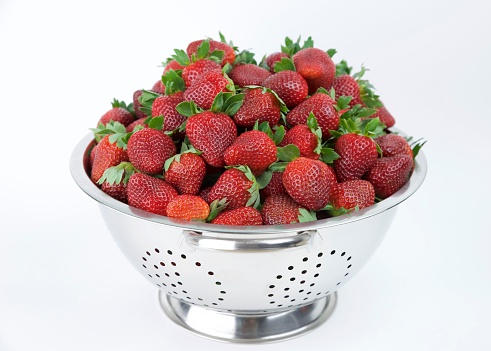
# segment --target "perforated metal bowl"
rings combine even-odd
[[[402,189],[389,198],[371,207],[346,216],[293,225],[238,227],[180,221],[138,210],[113,199],[95,186],[87,175],[90,149],[93,144],[92,135],[87,135],[75,148],[70,161],[72,176],[81,189],[99,203],[102,215],[113,238],[132,265],[152,284],[158,288],[160,304],[168,317],[181,326],[199,335],[223,341],[251,343],[282,340],[302,334],[321,324],[332,313],[336,299],[336,290],[357,273],[372,255],[384,237],[396,213],[397,206],[415,192],[423,182],[428,167],[423,153],[419,153],[412,178]]]

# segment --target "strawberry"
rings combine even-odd
[[[313,94],[321,87],[327,89],[331,86],[334,80],[336,71],[336,66],[330,57],[325,51],[313,47],[310,47],[302,49],[293,55],[292,59],[298,73],[304,77],[308,84],[308,88],[309,94]]]
[[[367,180],[372,184],[375,190],[375,195],[381,199],[384,199],[392,195],[402,187],[408,180],[414,165],[413,158],[408,155],[395,155],[397,156],[384,157],[377,160],[363,178]]]
[[[263,224],[268,225],[276,225],[306,222],[314,219],[313,214],[308,211],[295,201],[288,195],[272,195],[265,199],[261,212],[263,220]]]
[[[91,179],[95,184],[101,178],[105,170],[112,166],[115,166],[119,164],[124,161],[128,161],[128,155],[126,150],[121,147],[117,145],[117,142],[111,142],[110,139],[111,135],[105,135],[99,142],[95,151],[91,172]]]
[[[227,210],[232,210],[241,207],[253,205],[257,206],[259,202],[259,190],[255,178],[247,167],[239,167],[235,168],[229,168],[220,176],[207,195],[209,204],[216,200],[226,199],[227,203]]]
[[[201,197],[193,195],[186,194],[182,195],[179,195],[174,198],[168,203],[167,208],[167,216],[173,218],[181,219],[191,221],[205,221],[210,213],[210,207]]]
[[[340,120],[339,114],[335,107],[336,103],[328,94],[322,93],[316,93],[305,100],[298,105],[289,112],[286,117],[287,122],[292,126],[300,124],[307,124],[307,120],[310,114],[313,113],[322,132],[323,139],[328,139],[330,136],[330,130],[334,130],[338,129]]]
[[[288,163],[283,173],[282,179],[285,189],[292,198],[301,205],[308,209],[315,210],[321,209],[326,206],[329,200],[329,192],[331,187],[337,182],[334,170],[329,166],[318,160],[314,160],[303,157],[299,157]]]
[[[182,70],[182,77],[185,83],[185,87],[189,87],[195,79],[207,72],[212,71],[221,72],[222,68],[217,62],[210,60],[206,59],[202,59],[195,62],[193,62],[186,66]]]
[[[160,79],[153,85],[151,90],[158,93],[163,94],[165,93],[165,86],[163,84],[161,79]]]
[[[101,190],[109,195],[114,198],[124,203],[127,203],[127,184],[121,182],[117,184],[110,184],[109,182],[105,181],[104,181],[101,186]]]
[[[287,53],[281,52],[276,52],[267,56],[265,62],[267,66],[268,66],[271,73],[275,73],[275,71],[274,67],[276,63],[281,61],[282,58],[289,58],[289,56]]]
[[[261,214],[258,210],[252,207],[240,207],[233,210],[226,211],[222,212],[211,222],[212,224],[229,225],[243,226],[258,225],[262,225],[263,222]]]
[[[362,209],[373,205],[375,200],[375,194],[373,185],[369,182],[365,180],[357,179],[336,184],[332,186],[329,195],[329,202],[334,210],[354,210],[355,208]]]
[[[309,89],[306,80],[297,72],[289,70],[284,70],[270,76],[263,81],[263,86],[272,90],[281,98],[289,109],[293,108],[307,98]]]
[[[119,101],[114,99],[112,103],[112,108],[108,111],[100,118],[98,124],[102,124],[105,125],[111,121],[118,122],[126,126],[133,122],[135,119],[133,115],[130,111],[132,110],[132,104],[127,106],[123,101]]]
[[[136,90],[133,95],[133,107],[135,114],[135,120],[141,119],[142,118],[146,118],[147,116],[145,113],[140,110],[141,104],[141,103],[139,100],[140,96],[143,94],[143,90],[139,89],[141,90]]]
[[[378,107],[376,113],[373,115],[369,117],[373,118],[377,118],[377,116],[384,125],[388,128],[389,128],[395,125],[395,119],[386,108],[385,106],[380,106],[382,107]]]
[[[403,137],[395,134],[385,134],[387,135],[380,136],[373,140],[379,145],[382,152],[382,157],[388,157],[403,154],[413,157],[413,153],[410,145],[407,140]]]
[[[256,85],[261,86],[264,80],[273,74],[264,68],[258,66],[253,64],[245,64],[241,64],[234,66],[228,74],[230,78],[234,81],[234,83],[240,87],[251,85]]]
[[[334,167],[339,181],[343,182],[348,180],[361,179],[364,174],[370,169],[378,158],[377,145],[370,137],[354,133],[350,133],[339,136],[334,145],[334,151],[339,155],[338,159],[334,161]]]
[[[222,72],[213,71],[209,71],[197,77],[184,93],[184,99],[187,101],[193,101],[201,108],[206,110],[210,109],[217,94],[221,92],[229,91],[233,91],[233,86],[228,78],[224,76]]]
[[[282,141],[279,145],[281,147],[291,144],[297,146],[300,152],[300,156],[313,159],[319,159],[322,148],[322,133],[315,117],[311,112],[307,120],[307,124],[299,124],[287,131]]]
[[[265,171],[272,163],[276,161],[276,146],[272,139],[264,132],[257,130],[251,130],[243,133],[225,150],[224,157],[225,164],[229,166],[240,165],[244,165],[249,167],[254,175],[257,176]]]
[[[191,152],[179,154],[169,159],[165,164],[165,170],[164,177],[166,181],[175,187],[180,194],[187,194],[196,195],[199,193],[206,171],[206,165],[203,159],[198,155]]]
[[[265,197],[266,197],[274,195],[282,195],[287,194],[286,190],[284,187],[282,180],[283,173],[279,171],[273,171],[272,174],[271,180],[269,182],[262,190],[261,188],[261,195]]]
[[[138,126],[146,127],[149,125],[146,123],[147,117],[143,117],[143,118],[138,119],[133,122],[127,126],[126,127],[126,131],[129,132],[133,132],[134,128]]]
[[[170,59],[165,65],[165,67],[163,73],[164,74],[170,70],[183,70],[184,66],[181,65],[178,61],[174,59]]]
[[[145,211],[165,216],[167,215],[167,206],[170,201],[179,195],[177,191],[170,184],[165,181],[143,173],[134,173],[129,179],[127,186],[128,205],[132,206]]]
[[[220,50],[224,52],[223,57],[220,63],[223,68],[227,63],[232,64],[234,63],[236,57],[234,48],[226,43],[212,40],[209,40],[209,50],[212,54],[213,51]],[[197,54],[199,46],[206,40],[198,40],[190,43],[187,47],[186,52],[189,57]]]
[[[223,167],[225,164],[223,158],[225,150],[234,142],[237,137],[237,128],[232,119],[227,115],[223,113],[215,113],[210,111],[206,111],[191,116],[187,121],[186,126],[186,134],[193,147],[202,152],[201,157],[210,165],[216,167]]]
[[[186,117],[182,115],[176,110],[176,106],[180,103],[184,101],[184,93],[180,92],[177,92],[171,95],[165,95],[156,97],[151,106],[151,113],[152,117],[163,116],[164,118],[164,122],[163,131],[172,131],[180,127],[182,123],[186,120]]]
[[[266,121],[271,127],[277,124],[281,117],[281,104],[275,95],[272,91],[264,90],[262,88],[246,89],[244,100],[242,105],[234,116],[233,119],[237,125],[248,128],[252,128],[257,120],[259,124]]]
[[[139,170],[148,174],[160,174],[163,170],[165,161],[176,154],[176,148],[174,143],[171,138],[162,131],[150,128],[144,128],[132,134],[128,141],[127,148],[128,156],[131,163]]]
[[[335,96],[337,100],[342,96],[348,96],[352,97],[351,101],[349,102],[349,106],[352,107],[358,104],[363,105],[360,93],[360,88],[358,83],[356,79],[351,76],[347,74],[343,74],[336,77],[333,82],[332,87],[335,91]]]
[[[199,191],[199,196],[204,199],[207,203],[211,203],[211,201],[209,201],[208,196],[212,188],[212,186],[208,186],[203,188],[202,188],[200,192]]]

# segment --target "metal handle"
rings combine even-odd
[[[318,234],[316,230],[312,230],[304,231],[290,235],[280,235],[274,234],[258,236],[254,234],[250,235],[246,234],[228,234],[206,233],[206,235],[196,231],[185,230],[181,233],[187,245],[194,249],[203,249],[227,251],[244,251],[273,250],[298,247],[304,246],[310,243],[313,238]]]

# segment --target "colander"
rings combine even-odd
[[[384,237],[396,213],[397,205],[413,194],[421,185],[426,174],[427,166],[424,154],[420,152],[410,181],[394,195],[366,209],[344,216],[300,224],[240,227],[216,225],[175,220],[136,209],[112,198],[95,186],[87,175],[90,150],[94,143],[92,135],[88,135],[75,146],[70,162],[72,176],[81,189],[99,203],[101,213],[114,240],[130,262],[158,291],[159,302],[164,312],[172,321],[196,334],[217,340],[244,343],[253,343],[283,340],[300,335],[322,324],[333,311],[336,301],[336,291],[357,273],[369,259]]]

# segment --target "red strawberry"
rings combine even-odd
[[[334,147],[334,151],[339,155],[339,159],[334,161],[334,166],[339,181],[342,182],[349,180],[361,179],[361,178],[373,165],[377,159],[378,155],[376,144],[371,138],[353,133],[349,133],[339,137],[335,143]]]
[[[164,74],[170,70],[183,70],[184,67],[178,62],[177,61],[173,59],[174,60],[171,60],[166,64],[163,72]]]
[[[145,173],[152,174],[159,174],[163,172],[164,164],[166,160],[176,154],[176,147],[171,138],[162,131],[150,128],[144,128],[132,134],[128,141],[127,148],[128,156],[131,163],[139,170]]]
[[[354,210],[357,206],[359,210],[373,205],[375,200],[375,194],[373,185],[369,182],[365,180],[352,180],[336,184],[331,189],[329,195],[329,202],[335,210],[340,210],[342,207],[346,210]]]
[[[265,197],[271,196],[274,195],[283,195],[287,194],[286,190],[284,187],[282,180],[283,173],[278,171],[276,171],[272,173],[272,177],[269,183],[262,189],[261,190],[261,195]]]
[[[253,64],[249,64],[241,64],[234,66],[230,72],[228,73],[229,77],[233,80],[236,85],[243,87],[249,85],[262,85],[263,81],[268,77],[272,75],[269,71],[263,68]]]
[[[164,94],[165,92],[165,86],[163,84],[161,79],[160,79],[153,85],[151,90],[155,92],[160,94]]]
[[[377,118],[377,116],[384,125],[388,128],[389,128],[395,125],[395,119],[386,108],[387,107],[383,106],[377,108],[377,112],[373,115],[369,117],[373,118]]]
[[[211,222],[212,224],[229,225],[249,226],[250,225],[262,225],[263,224],[261,213],[253,207],[241,207],[236,209],[222,212]]]
[[[180,194],[187,194],[196,195],[200,190],[206,171],[206,165],[203,159],[199,156],[193,153],[184,153],[174,157],[165,172],[164,175],[166,181],[175,187]]]
[[[210,213],[210,207],[201,197],[193,195],[185,194],[184,195],[180,195],[174,198],[168,203],[167,208],[167,216],[173,218],[181,219],[191,221],[205,221]]]
[[[171,131],[176,129],[180,127],[182,123],[186,120],[186,117],[178,113],[175,107],[180,103],[184,101],[184,93],[180,92],[177,92],[171,95],[165,95],[157,97],[153,102],[151,106],[151,113],[153,117],[162,116],[164,117],[164,122],[163,131]]]
[[[289,56],[287,53],[281,52],[276,52],[271,54],[266,57],[266,63],[271,73],[275,73],[274,66],[277,63],[275,62],[280,62],[282,58],[289,58]]]
[[[298,72],[287,70],[281,71],[270,76],[263,81],[263,86],[271,89],[278,94],[279,97],[283,100],[287,107],[291,109],[303,101],[307,98],[309,89],[306,81]]]
[[[319,141],[318,136],[305,124],[299,124],[290,129],[286,134],[279,146],[282,147],[291,144],[295,145],[299,148],[300,156],[312,159],[319,159],[320,154],[316,152],[317,147],[318,149]]]
[[[209,110],[210,109],[217,94],[221,92],[231,91],[229,88],[230,81],[220,72],[214,71],[209,71],[197,77],[184,93],[184,99],[187,101],[193,101],[200,107],[205,110]]]
[[[351,96],[352,98],[350,102],[349,101],[349,106],[352,107],[358,104],[364,106],[364,102],[363,104],[360,93],[360,88],[357,80],[353,77],[347,74],[343,74],[335,78],[332,86],[335,91],[335,96],[336,100],[343,96]]]
[[[277,124],[281,117],[280,103],[273,93],[269,91],[264,91],[260,88],[256,88],[254,89],[246,89],[245,96],[242,105],[236,113],[233,118],[237,125],[248,128],[252,128],[257,120],[260,125],[263,122],[267,121],[271,127]]]
[[[133,106],[135,113],[135,119],[137,120],[142,118],[146,118],[147,116],[140,110],[141,104],[139,100],[139,99],[143,92],[143,90],[136,90],[133,95]]]
[[[143,173],[134,173],[130,178],[127,185],[128,204],[139,209],[164,216],[167,214],[167,204],[173,199],[178,196],[178,192],[170,184],[165,181]]]
[[[114,99],[112,103],[112,108],[103,115],[100,119],[98,123],[105,125],[111,121],[118,122],[126,126],[133,122],[135,119],[131,112],[128,111],[125,103],[121,101]]]
[[[207,197],[209,204],[216,200],[221,200],[225,198],[228,203],[226,210],[232,210],[241,207],[250,206],[250,202],[256,200],[253,198],[251,199],[254,188],[254,181],[249,178],[243,171],[236,168],[230,168],[225,171],[218,179],[209,192]]]
[[[101,178],[105,170],[110,167],[115,166],[119,164],[124,161],[128,161],[128,155],[126,151],[122,148],[118,146],[116,142],[112,143],[109,140],[110,135],[106,135],[99,142],[95,151],[91,172],[91,179],[95,184]]]
[[[300,124],[307,124],[307,120],[310,114],[313,113],[322,132],[323,139],[326,139],[330,137],[329,130],[334,130],[338,129],[340,120],[338,112],[335,108],[336,103],[329,95],[322,93],[316,93],[304,101],[294,108],[288,113],[286,118],[288,123],[293,126]]]
[[[210,165],[214,167],[223,167],[225,164],[223,158],[225,150],[234,142],[237,137],[237,128],[232,119],[227,115],[223,113],[216,113],[208,111],[193,115],[189,118],[186,124],[186,134],[193,147],[202,152],[201,157]]]
[[[336,66],[328,54],[325,51],[312,47],[302,49],[293,55],[293,62],[298,73],[304,77],[308,84],[309,94],[313,94],[321,87],[328,89],[333,83],[336,71]]]
[[[220,64],[219,64],[214,61],[206,59],[201,59],[191,63],[183,68],[182,69],[182,77],[185,83],[186,87],[190,86],[194,80],[203,74],[210,71],[214,71],[221,72],[221,68]]]
[[[272,139],[264,132],[257,130],[251,130],[243,133],[235,140],[233,144],[226,149],[224,155],[224,160],[226,164],[230,166],[239,165],[249,166],[253,174],[256,176],[264,172],[272,163],[276,161],[276,157],[277,151],[276,146]]]
[[[111,184],[106,181],[104,181],[101,186],[101,190],[103,191],[112,197],[122,202],[127,203],[127,186],[128,185],[123,182]]]
[[[315,210],[319,210],[326,206],[329,200],[329,192],[331,187],[337,182],[334,170],[329,166],[318,160],[314,160],[302,157],[300,157],[288,163],[284,171],[282,179],[284,187],[290,196],[297,202],[308,209]]]
[[[374,140],[379,146],[382,152],[382,157],[388,157],[403,154],[413,157],[413,152],[410,145],[407,140],[403,137],[395,134],[387,134],[378,137]]]
[[[373,185],[377,197],[384,199],[390,196],[400,189],[408,180],[414,165],[413,158],[408,155],[395,155],[397,156],[385,157],[378,159],[364,177],[367,180]]]
[[[144,117],[139,119],[138,119],[133,122],[127,126],[126,127],[126,131],[128,132],[132,132],[136,126],[141,126],[146,127],[148,126],[145,122],[147,118],[148,117]]]
[[[304,208],[292,199],[289,195],[273,195],[266,198],[263,206],[261,212],[263,220],[263,224],[268,225],[277,225],[284,224],[299,223],[300,209]]]
[[[210,53],[216,50],[223,50],[224,54],[221,64],[222,68],[226,63],[232,64],[234,63],[236,55],[233,47],[225,43],[219,42],[220,41],[209,40],[210,44],[210,50],[209,48]],[[198,40],[190,43],[187,48],[186,51],[189,57],[196,53],[199,46],[204,40]]]
[[[212,186],[209,186],[204,188],[199,192],[199,196],[204,199],[207,203],[211,203],[211,201],[209,201],[208,196],[212,188]]]

